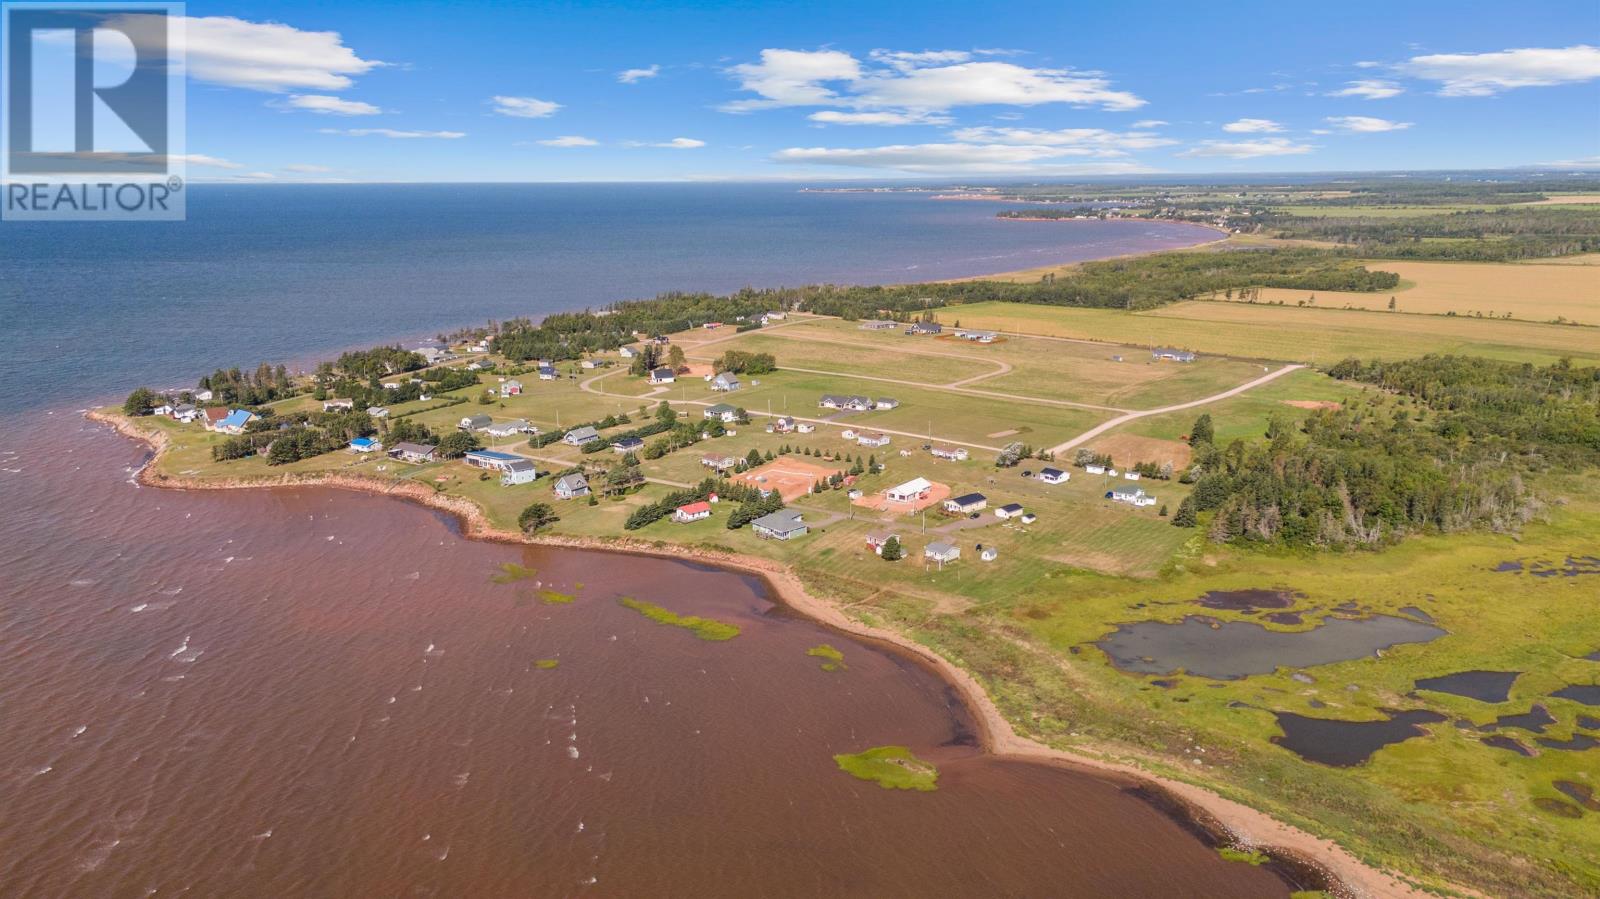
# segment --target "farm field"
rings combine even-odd
[[[940,314],[951,319],[958,315],[966,325],[1083,340],[1130,342],[1146,345],[1170,344],[1203,353],[1329,365],[1347,357],[1405,358],[1434,353],[1469,354],[1505,360],[1546,364],[1567,356],[1577,360],[1600,361],[1600,343],[1591,329],[1539,323],[1437,316],[1410,316],[1379,312],[1315,309],[1231,303],[1183,302],[1145,313],[988,302],[946,308]]]
[[[1369,268],[1395,272],[1402,280],[1401,287],[1392,292],[1370,293],[1261,288],[1259,300],[1265,303],[1283,302],[1290,305],[1313,301],[1321,309],[1349,308],[1386,311],[1391,295],[1395,300],[1399,313],[1498,318],[1509,317],[1521,321],[1548,322],[1559,319],[1590,325],[1600,325],[1600,269],[1590,266],[1560,264],[1384,261],[1367,262]],[[1211,296],[1215,300],[1225,300],[1225,296]]]
[[[1212,395],[1248,381],[1262,373],[1259,364],[1216,357],[1189,366],[1152,362],[1146,348],[1074,344],[1009,335],[987,345],[950,337],[908,337],[898,329],[881,332],[861,331],[855,323],[821,319],[745,335],[734,341],[705,349],[707,354],[734,348],[773,352],[781,362],[802,353],[807,368],[830,368],[845,373],[868,373],[885,359],[904,358],[911,354],[952,354],[986,367],[974,373],[980,377],[962,386],[970,390],[1129,409],[1163,406]],[[829,361],[825,366],[809,360],[826,357]],[[936,372],[940,378],[951,372],[944,368]],[[920,380],[900,373],[893,378]],[[952,360],[936,359],[940,366]]]

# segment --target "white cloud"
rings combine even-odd
[[[1600,77],[1600,48],[1586,45],[1576,45],[1565,48],[1525,48],[1475,54],[1433,54],[1414,57],[1395,67],[1401,73],[1422,79],[1440,82],[1439,94],[1446,96],[1490,96],[1510,89],[1586,82]]]
[[[657,77],[660,71],[660,66],[655,63],[645,68],[635,68],[627,69],[617,73],[617,81],[624,84],[633,84],[640,81]]]
[[[539,140],[535,142],[543,146],[563,148],[590,147],[598,145],[598,141],[587,137],[575,135],[566,135],[555,138]]]
[[[174,58],[182,59],[187,75],[199,81],[261,91],[280,92],[296,89],[335,91],[351,87],[353,76],[361,75],[385,63],[363,59],[345,45],[338,31],[304,31],[279,23],[246,21],[233,16],[185,17],[175,33],[181,35],[181,47],[174,47]],[[165,35],[165,18],[133,13],[119,21],[129,29],[132,42],[144,46],[159,46]]]
[[[1553,168],[1600,169],[1600,154],[1589,157],[1540,163],[1539,167]]]
[[[325,95],[315,95],[295,94],[286,99],[283,105],[287,107],[324,114],[351,116],[377,115],[383,111],[373,104]]]
[[[851,54],[836,50],[801,51],[782,49],[765,49],[759,62],[739,64],[727,70],[743,89],[758,96],[724,103],[723,112],[747,112],[759,109],[800,106],[829,106],[863,111],[942,112],[958,106],[989,105],[1028,106],[1055,103],[1124,111],[1144,105],[1145,101],[1128,92],[1111,89],[1111,82],[1099,73],[1053,68],[1031,68],[1007,62],[976,60],[967,51],[873,51],[869,57],[878,66],[869,68]]]
[[[242,169],[243,165],[226,159],[202,154],[186,154],[172,157],[189,165],[225,169]]]
[[[952,64],[969,61],[973,56],[972,52],[953,50],[923,51],[915,52],[875,49],[869,52],[869,57],[874,61],[903,71],[929,65]]]
[[[1250,140],[1234,141],[1206,140],[1194,147],[1177,154],[1182,157],[1215,157],[1239,159],[1305,154],[1315,149],[1311,145],[1297,144],[1287,138],[1261,138]]]
[[[1347,87],[1336,91],[1329,92],[1327,96],[1342,97],[1359,97],[1370,100],[1384,99],[1396,96],[1404,92],[1398,84],[1392,81],[1377,79],[1365,79],[1347,82]]]
[[[1001,144],[1025,146],[1068,148],[1076,155],[1115,156],[1126,155],[1128,151],[1150,149],[1177,144],[1175,140],[1147,131],[1118,132],[1089,128],[1050,130],[985,126],[959,129],[952,132],[952,137],[959,142],[975,144]]]
[[[501,115],[520,118],[545,118],[563,108],[561,104],[530,97],[502,96],[495,96],[490,99],[495,105],[494,112]]]
[[[384,128],[352,129],[341,129],[325,128],[318,130],[322,133],[361,137],[362,136],[379,136],[394,139],[458,139],[466,136],[464,132],[446,131],[430,131],[400,130]]]
[[[1410,128],[1413,123],[1405,122],[1396,122],[1380,118],[1363,116],[1337,116],[1325,118],[1326,121],[1341,131],[1359,133],[1375,133],[1402,130]]]
[[[1168,121],[1156,119],[1146,119],[1134,122],[1131,127],[1137,129],[1145,129],[1171,125]]]
[[[303,174],[320,174],[331,173],[333,169],[326,166],[311,164],[290,164],[282,167],[285,171]]]
[[[668,141],[654,142],[628,141],[626,145],[636,147],[646,147],[676,149],[692,149],[706,146],[706,141],[684,137],[677,137]]]
[[[949,116],[921,111],[879,111],[851,112],[836,110],[821,110],[807,116],[812,121],[826,124],[895,126],[906,125],[938,125],[949,124],[952,120]]]
[[[1280,124],[1270,120],[1254,118],[1243,118],[1222,126],[1223,131],[1231,133],[1265,133],[1280,132],[1284,130]]]
[[[776,162],[894,170],[919,174],[1007,174],[1011,173],[1086,174],[1132,174],[1151,171],[1148,167],[1133,162],[1053,163],[1048,161],[1077,154],[1074,148],[1016,145],[964,143],[933,143],[914,145],[894,145],[864,148],[787,148],[773,155]]]

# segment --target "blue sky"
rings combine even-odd
[[[189,2],[188,151],[191,177],[251,180],[501,181],[739,179],[969,179],[1130,174],[1449,169],[1561,164],[1600,170],[1600,4],[1586,3],[1020,3],[960,5],[923,3],[556,4],[377,2]]]

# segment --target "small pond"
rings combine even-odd
[[[1350,767],[1363,763],[1374,753],[1385,746],[1428,734],[1420,725],[1445,721],[1446,716],[1427,710],[1382,710],[1389,718],[1378,721],[1351,721],[1310,717],[1292,713],[1275,713],[1279,726],[1284,732],[1282,736],[1275,736],[1271,740],[1307,760],[1335,767]]]
[[[1569,685],[1549,694],[1553,697],[1567,699],[1592,706],[1600,706],[1600,685]]]
[[[1249,611],[1287,608],[1304,595],[1293,591],[1274,589],[1242,589],[1229,591],[1209,591],[1196,600],[1199,605],[1213,609],[1239,611]]]
[[[1490,703],[1505,702],[1509,697],[1509,691],[1521,672],[1474,670],[1435,677],[1419,679],[1415,683],[1415,689],[1451,694]]]
[[[1273,631],[1258,623],[1237,621],[1218,623],[1206,617],[1190,616],[1176,623],[1150,621],[1124,625],[1096,643],[1120,670],[1146,674],[1168,674],[1180,671],[1216,679],[1232,679],[1271,672],[1281,667],[1301,668],[1361,658],[1392,645],[1429,642],[1447,633],[1436,626],[1405,618],[1381,615],[1357,619],[1333,618],[1307,631]]]

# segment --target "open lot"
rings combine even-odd
[[[732,477],[733,483],[766,490],[776,490],[786,502],[793,502],[810,494],[814,486],[842,470],[836,466],[817,464],[789,455],[784,455],[762,465]]]
[[[1600,343],[1594,329],[1529,322],[1228,303],[1184,302],[1147,312],[1057,307],[988,302],[944,308],[940,314],[972,326],[1083,340],[1132,343],[1148,346],[1169,344],[1207,354],[1327,364],[1349,357],[1408,358],[1433,353],[1468,354],[1513,361],[1547,364],[1564,357],[1600,362]]]
[[[1315,291],[1268,288],[1260,289],[1260,303],[1312,304],[1321,309],[1360,309],[1386,311],[1392,296],[1400,313],[1517,319],[1525,321],[1546,322],[1560,320],[1600,326],[1600,267],[1566,264],[1382,261],[1368,262],[1369,268],[1395,272],[1402,280],[1401,286],[1392,292],[1374,293]]]

